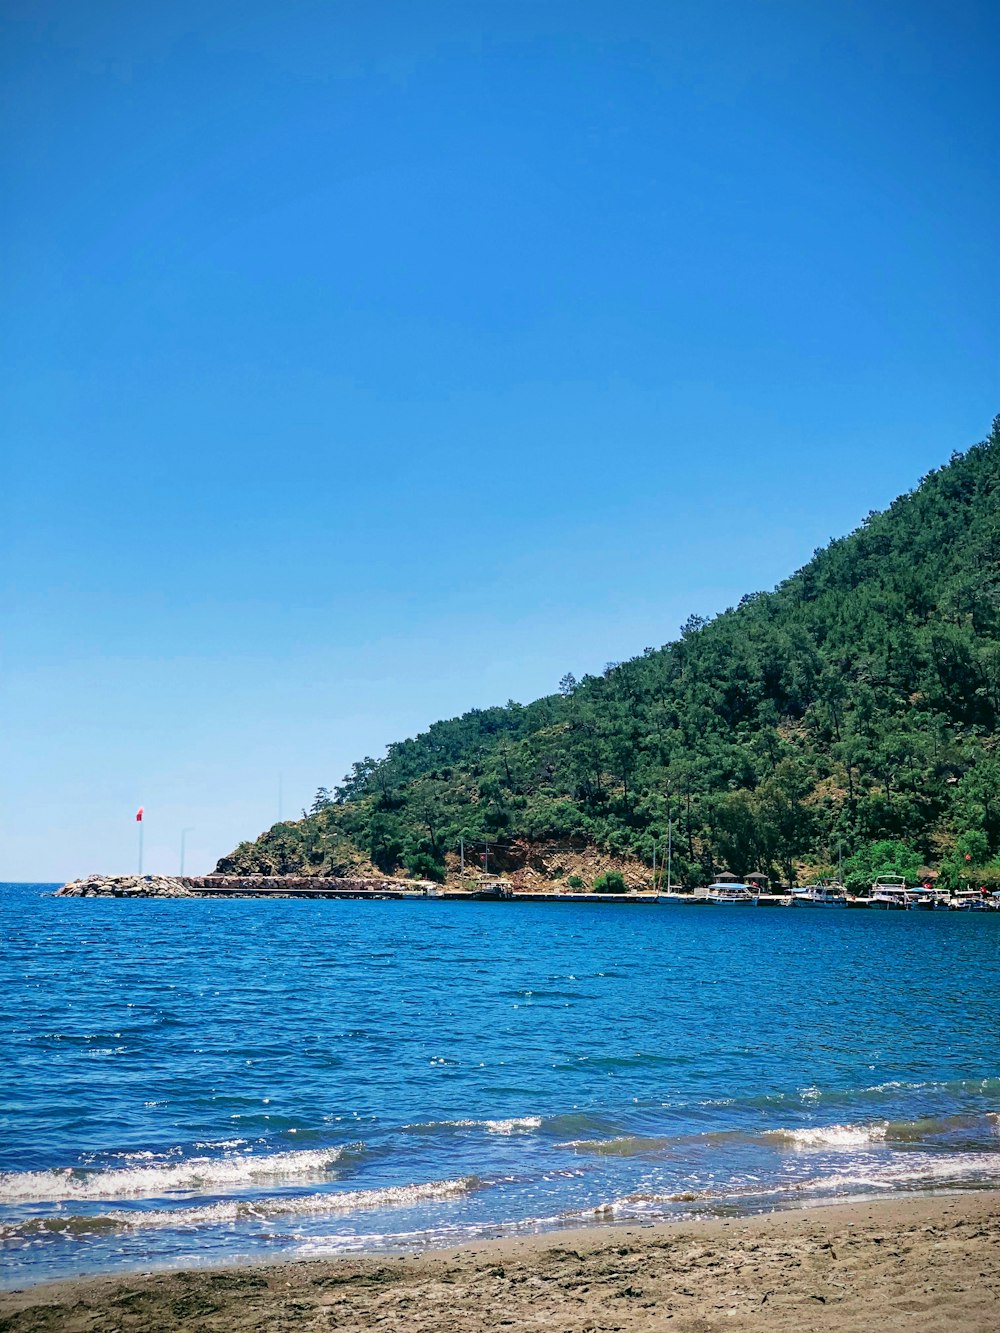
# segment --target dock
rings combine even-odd
[[[432,881],[379,877],[339,877],[291,875],[240,875],[170,876],[152,874],[125,876],[94,875],[64,885],[55,896],[80,897],[213,899],[234,898],[396,900],[471,902],[526,902],[615,903],[631,905],[654,905],[659,895],[650,891],[615,893],[521,890],[502,879],[479,880],[460,888],[442,886]]]
[[[339,877],[292,875],[246,875],[170,876],[150,874],[125,876],[92,875],[65,885],[54,896],[78,897],[216,899],[228,898],[403,900],[462,902],[604,904],[677,907],[712,906],[714,901],[702,892],[634,890],[618,893],[560,890],[520,889],[505,879],[470,880],[461,888],[443,886],[435,882],[387,877]],[[1000,912],[1000,893],[982,901],[978,895],[965,893],[946,906],[982,911]],[[787,893],[762,893],[751,904],[756,907],[794,907],[794,895]],[[846,908],[857,911],[886,905],[868,896],[847,896]],[[958,898],[976,900],[958,903]]]
[[[424,881],[291,876],[207,876],[183,878],[180,882],[195,896],[207,898],[220,897],[257,897],[402,900],[425,899],[446,901],[551,902],[613,902],[637,905],[657,903],[658,895],[650,891],[636,891],[623,894],[570,891],[531,891],[517,889],[503,881],[487,882],[473,888],[451,888]]]

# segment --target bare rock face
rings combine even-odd
[[[181,880],[173,877],[158,875],[132,876],[106,876],[93,874],[83,879],[68,883],[58,890],[55,896],[100,897],[189,898],[198,896]]]

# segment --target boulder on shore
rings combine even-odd
[[[69,896],[189,898],[198,896],[181,880],[175,877],[159,875],[109,876],[92,874],[83,879],[67,883],[57,891],[55,896]]]

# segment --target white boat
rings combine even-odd
[[[709,886],[709,900],[720,904],[758,906],[758,895],[751,886],[740,884],[729,884],[720,886]]]
[[[833,907],[842,908],[847,906],[847,894],[842,884],[815,884],[792,892],[790,904],[794,907]]]
[[[989,902],[982,894],[976,891],[959,891],[952,895],[947,903],[951,910],[968,911],[991,911]]]
[[[696,890],[696,895],[709,902],[724,905],[734,905],[757,906],[758,898],[756,890],[747,884],[728,881],[717,881],[706,888]]]
[[[908,910],[921,910],[925,911],[947,909],[949,904],[947,896],[932,888],[925,886],[918,886],[907,890],[906,897],[906,906]]]
[[[880,876],[872,885],[870,896],[870,905],[873,909],[892,910],[905,910],[908,905],[908,897],[905,878],[896,876]]]

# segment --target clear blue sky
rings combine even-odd
[[[415,3],[9,0],[2,6],[4,333],[2,382],[3,762],[1,877],[43,879],[135,866],[135,806],[147,806],[146,868],[176,870],[181,827],[188,826],[188,869],[200,869],[277,818],[280,776],[286,818],[363,755],[469,707],[548,693],[567,669],[579,674],[671,639],[689,612],[709,614],[778,579],[986,431],[1000,404],[997,241],[1000,11],[994,3],[814,0],[707,3]]]

